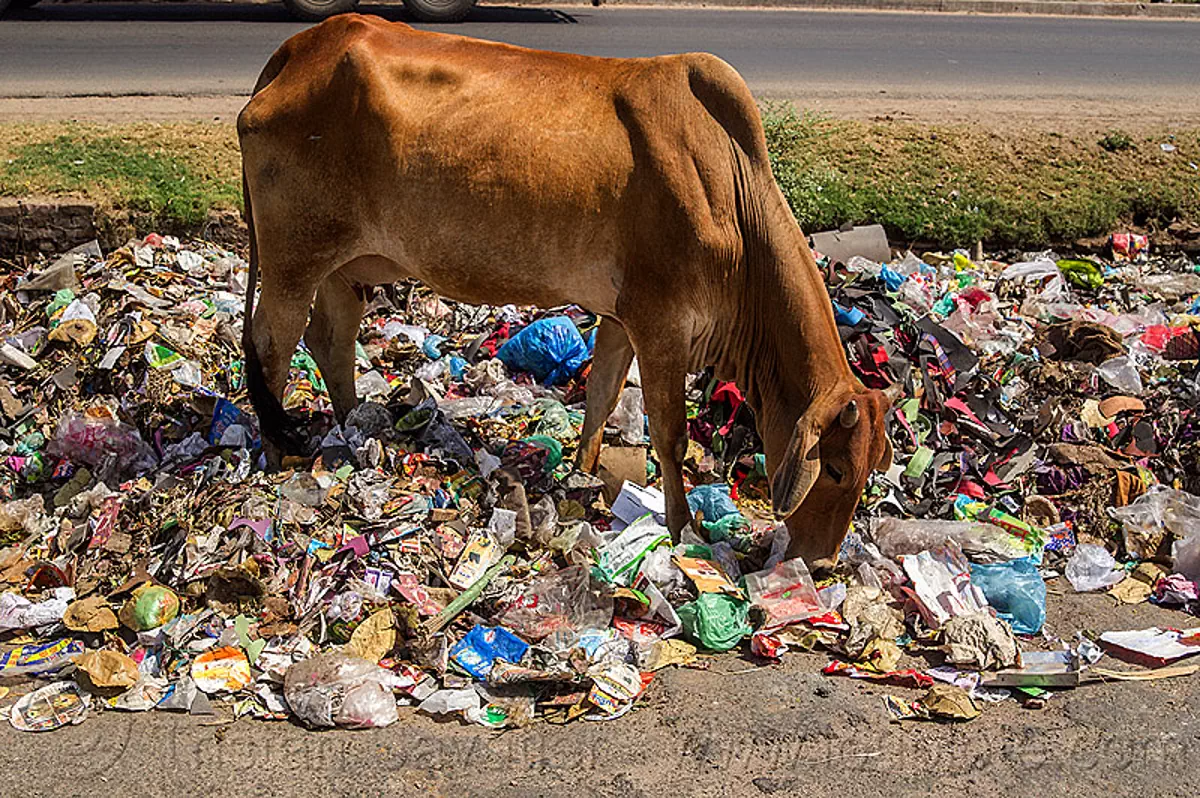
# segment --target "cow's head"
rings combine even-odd
[[[785,418],[768,425],[764,439],[774,513],[785,520],[791,539],[787,557],[803,557],[813,571],[826,570],[836,565],[838,550],[845,536],[871,470],[886,470],[891,466],[893,454],[884,419],[893,399],[889,394],[857,385],[819,397],[789,428]]]

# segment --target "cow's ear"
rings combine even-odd
[[[894,458],[894,454],[893,447],[887,434],[886,430],[884,430],[884,450],[876,466],[876,470],[883,472],[887,472],[893,464]]]
[[[793,514],[803,501],[815,483],[820,473],[821,465],[819,453],[819,431],[807,414],[799,419],[787,448],[772,481],[772,504],[775,515],[780,518],[785,518]]]

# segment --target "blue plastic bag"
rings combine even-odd
[[[739,513],[738,509],[731,498],[729,485],[723,484],[707,484],[695,487],[687,496],[687,501],[690,513],[701,511],[706,522],[715,522],[728,515]]]
[[[485,680],[497,659],[512,663],[519,663],[530,646],[510,631],[502,627],[488,627],[477,625],[452,647],[449,653],[454,662],[477,679]]]
[[[441,345],[447,341],[445,337],[433,334],[430,334],[426,336],[422,345],[422,349],[426,356],[434,360],[438,359],[442,356]]]
[[[1035,565],[1029,558],[1019,558],[1008,562],[991,564],[970,564],[970,581],[982,590],[990,605],[996,609],[999,617],[1009,623],[1016,634],[1037,634],[1044,624],[1046,609],[1046,586]]]
[[[907,279],[907,277],[895,271],[884,265],[881,269],[880,277],[889,291],[897,291]]]
[[[560,384],[570,379],[590,356],[588,347],[572,321],[565,317],[553,317],[538,320],[523,329],[505,343],[497,353],[497,358],[510,368],[531,373],[541,382],[548,385]]]
[[[832,303],[835,317],[836,324],[853,327],[863,320],[865,314],[857,308],[853,307],[845,308],[835,302]]]

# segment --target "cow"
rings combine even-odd
[[[660,464],[667,525],[676,538],[690,519],[681,472],[688,441],[685,407],[686,375],[708,368],[742,388],[764,445],[774,511],[790,531],[789,554],[820,570],[832,566],[871,470],[889,468],[893,455],[884,424],[890,397],[863,386],[850,370],[815,259],[771,172],[762,121],[749,89],[732,66],[707,53],[616,59],[561,54],[430,32],[369,16],[342,15],[293,36],[272,55],[238,121],[251,255],[243,339],[247,383],[265,440],[278,452],[298,443],[281,401],[292,355],[302,336],[324,376],[335,415],[342,422],[355,405],[354,344],[370,287],[415,277],[442,295],[469,303],[583,307],[603,319],[597,329],[577,466],[595,473],[606,420],[615,406],[634,356],[638,358],[653,447]],[[261,271],[261,299],[253,299]]]

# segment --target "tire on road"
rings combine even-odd
[[[282,0],[291,14],[305,21],[320,21],[335,15],[354,11],[358,4],[358,0]],[[17,3],[20,0],[12,0]],[[5,0],[0,0],[1,4]]]
[[[416,19],[423,22],[436,23],[448,23],[461,21],[468,15],[475,4],[477,0],[403,0],[403,4],[409,13]]]
[[[18,11],[30,7],[35,4],[39,0],[0,0],[0,16],[2,16],[8,11]]]

